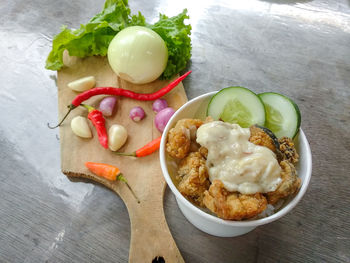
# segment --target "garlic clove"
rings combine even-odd
[[[71,121],[71,128],[74,134],[75,134],[80,137],[85,138],[92,138],[92,133],[90,128],[88,122],[87,118],[80,116],[75,116]]]
[[[108,135],[108,141],[109,149],[113,151],[117,151],[118,150],[124,145],[126,141],[128,136],[127,131],[124,126],[116,124],[114,124],[109,128]]]
[[[66,85],[71,89],[75,91],[82,92],[90,89],[95,86],[96,82],[95,77],[93,76],[89,76],[87,77],[81,78],[71,82]]]

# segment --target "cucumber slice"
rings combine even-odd
[[[209,103],[207,110],[207,116],[211,116],[215,120],[220,120],[231,123],[236,123],[245,128],[249,127],[254,124],[264,125],[265,121],[265,112],[264,105],[259,97],[253,92],[248,89],[241,87],[229,87],[221,90],[213,96]]]
[[[289,98],[281,94],[272,92],[266,92],[258,95],[262,100],[265,106],[266,112],[266,122],[264,126],[271,130],[279,139],[284,136],[292,138],[298,133],[301,121],[301,116],[300,111],[297,105]]]

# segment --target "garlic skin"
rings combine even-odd
[[[88,77],[81,78],[71,82],[67,84],[68,87],[73,90],[78,92],[82,92],[90,89],[94,87],[96,83],[95,77],[93,76],[86,76]]]
[[[109,128],[108,135],[108,145],[110,150],[112,151],[116,151],[120,149],[125,143],[127,139],[128,136],[127,131],[124,126],[118,124],[114,124]]]
[[[87,118],[80,116],[75,116],[71,121],[71,128],[74,134],[80,137],[85,138],[92,138],[92,133],[90,128],[88,122]]]

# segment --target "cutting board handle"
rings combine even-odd
[[[134,206],[135,205],[141,206],[137,209],[134,208],[130,209],[128,208],[131,224],[131,236],[129,258],[129,263],[171,263],[184,262],[184,261],[171,234],[165,218],[163,206],[163,198],[165,187],[165,183],[164,181],[163,192],[158,195],[159,198],[146,202],[138,204],[135,202],[131,204],[130,202],[127,204]]]
[[[63,172],[70,178],[80,178],[89,179],[101,184],[118,194],[124,202],[128,211],[131,224],[131,235],[129,257],[129,263],[184,263],[184,260],[181,255],[172,236],[166,221],[163,206],[164,193],[166,186],[165,180],[161,177],[159,179],[159,187],[152,187],[151,194],[141,199],[139,204],[125,185],[110,181],[92,174],[78,174],[65,171]]]

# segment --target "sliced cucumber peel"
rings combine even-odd
[[[211,116],[215,120],[220,120],[231,123],[236,123],[245,128],[249,127],[254,124],[264,125],[265,121],[265,109],[262,100],[253,92],[248,89],[241,87],[229,87],[221,90],[213,96],[209,103],[207,111],[207,116]]]
[[[300,127],[301,121],[301,116],[300,111],[296,103],[288,97],[278,93],[270,92],[260,93],[259,96],[262,100],[265,106],[266,112],[266,121],[264,126],[271,130],[278,138],[285,136],[290,138],[294,138],[298,132]]]

